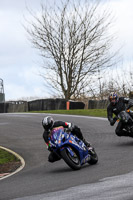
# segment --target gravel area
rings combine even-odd
[[[19,161],[16,162],[15,160],[14,162],[10,162],[5,164],[0,164],[0,173],[9,173],[13,172],[18,168],[21,166],[21,162]]]

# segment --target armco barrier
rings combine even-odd
[[[49,110],[65,110],[67,106],[67,101],[64,99],[40,99],[42,100],[37,100],[28,102],[28,111],[34,111]],[[69,109],[84,109],[85,105],[83,102],[79,102],[69,101]]]
[[[33,101],[29,101],[28,104],[28,111],[41,111],[42,109],[42,100],[35,100]]]
[[[13,102],[9,102],[8,105],[7,111],[10,112],[27,112],[28,110],[28,103],[25,101],[11,101]]]
[[[88,109],[106,109],[108,105],[109,101],[108,103],[108,100],[89,100],[88,103]]]
[[[42,110],[55,110],[56,108],[55,103],[56,105],[55,100],[56,99],[44,99],[43,101],[43,105]]]
[[[0,113],[5,113],[6,111],[6,104],[4,103],[0,103]]]
[[[56,100],[55,98],[55,110],[65,110],[66,108],[66,100],[65,99],[61,99],[57,98]]]
[[[11,101],[13,102],[0,103],[0,113],[7,113],[11,112],[9,113],[16,112],[24,112],[28,111],[28,103],[25,101],[20,101],[22,102],[18,101]]]
[[[48,110],[54,110],[77,109],[83,109],[85,108],[85,104],[83,102],[67,101],[64,99],[38,99],[40,100],[28,101],[30,102],[22,101],[15,101],[3,103],[0,103],[0,113],[17,112],[35,111]],[[101,101],[95,100],[89,100],[88,103],[88,109],[106,109],[109,102],[107,101],[109,100],[99,100]]]
[[[83,102],[79,102],[69,101],[70,102],[69,107],[69,109],[84,109],[85,108],[85,104]]]
[[[28,111],[34,111],[49,110],[65,110],[66,108],[66,100],[64,99],[39,99],[41,100],[36,100],[28,102]]]

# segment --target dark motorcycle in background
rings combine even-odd
[[[133,111],[129,110],[125,110],[123,111],[122,111],[118,114],[117,119],[118,123],[120,120],[123,126],[123,130],[124,129],[130,133],[132,133],[133,136]]]

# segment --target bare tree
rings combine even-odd
[[[48,7],[45,5],[41,5],[41,13],[37,14],[33,14],[33,12],[30,12],[33,18],[29,23],[26,29],[30,37],[32,44],[40,51],[42,56],[44,59],[44,70],[42,75],[47,82],[57,91],[65,97],[65,99],[69,99],[72,97],[76,98],[85,92],[85,89],[89,83],[88,81],[93,73],[104,68],[111,66],[114,55],[110,51],[112,44],[112,37],[109,33],[109,29],[112,24],[112,19],[109,11],[103,8],[103,5],[96,0],[86,0],[82,1],[78,0],[68,0],[62,1],[57,6],[56,2],[53,7]]]
[[[121,96],[128,97],[133,90],[133,73],[132,66],[124,66],[124,65],[122,66],[117,68],[117,67],[112,70],[109,69],[108,72],[106,69],[105,75],[102,71],[102,74],[98,74],[95,82],[89,85],[90,89],[89,87],[90,91],[88,93],[92,99],[99,99],[97,100],[107,99],[110,92],[115,91]]]

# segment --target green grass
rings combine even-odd
[[[47,113],[58,114],[62,114],[77,115],[89,116],[100,117],[107,117],[107,110],[105,109],[81,109],[77,110],[55,110],[39,111],[32,111],[32,113]]]
[[[3,164],[8,163],[14,161],[19,161],[17,157],[16,157],[12,154],[7,151],[6,151],[2,149],[0,149],[0,164]]]

